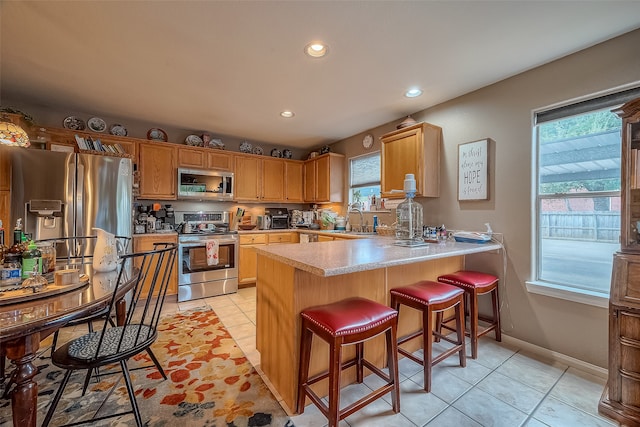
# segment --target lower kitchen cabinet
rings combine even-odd
[[[177,234],[148,234],[144,235],[137,235],[133,237],[133,252],[139,252],[153,250],[154,243],[173,243],[177,244],[178,240]],[[176,255],[172,272],[170,277],[167,295],[177,295],[178,287],[177,275],[178,275],[177,255]],[[143,289],[141,298],[148,298],[151,281],[150,283],[151,278],[148,277],[143,284]],[[153,271],[154,266],[150,267]]]
[[[299,243],[299,236],[297,232],[272,232],[268,233],[256,233],[239,235],[239,263],[238,280],[240,287],[246,287],[255,283],[257,279],[257,255],[254,247],[274,244],[287,243]]]

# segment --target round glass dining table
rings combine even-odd
[[[80,318],[90,316],[101,311],[115,298],[119,323],[123,323],[126,293],[134,286],[138,269],[127,267],[123,273],[123,280],[114,296],[119,271],[104,273],[94,272],[91,265],[77,266],[84,283],[69,284],[67,292],[60,286],[51,285],[39,292],[19,298],[9,296],[10,292],[0,292],[0,357],[7,357],[14,366],[10,379],[14,384],[11,391],[13,426],[36,427],[37,402],[38,386],[35,380],[37,369],[33,363],[42,340],[71,321]]]

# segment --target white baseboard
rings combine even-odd
[[[502,337],[503,342],[552,360],[557,361],[575,368],[586,372],[604,379],[608,379],[608,370],[604,368],[594,365],[558,352],[547,349],[518,339],[507,335],[506,336],[503,332]]]

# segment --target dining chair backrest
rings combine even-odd
[[[69,355],[77,359],[89,361],[115,361],[125,359],[144,350],[155,341],[157,334],[157,327],[168,288],[177,252],[177,245],[173,243],[156,243],[153,250],[120,255],[121,261],[117,270],[111,273],[95,273],[92,280],[113,279],[114,287],[109,303],[109,315],[105,317],[102,328],[73,341],[69,348]],[[124,323],[115,326],[108,320],[112,317],[117,317],[116,309],[119,301],[123,299],[126,293],[128,297]],[[158,297],[147,297],[147,292]]]
[[[97,236],[76,236],[45,239],[37,241],[36,242],[52,243],[56,250],[56,265],[71,266],[81,264],[91,263],[92,262]],[[131,237],[125,236],[115,236],[116,240],[117,250],[118,255],[130,253],[130,247]]]

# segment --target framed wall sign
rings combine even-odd
[[[489,139],[486,139],[458,145],[458,200],[462,201],[467,200],[484,200],[488,199],[488,157]]]

